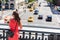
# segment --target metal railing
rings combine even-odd
[[[60,40],[60,33],[56,33],[46,32],[37,31],[33,31],[29,30],[31,31],[25,30],[19,30],[19,34],[20,34],[19,40]],[[7,30],[8,30],[10,29],[6,29],[0,28],[0,33],[2,32],[2,34],[0,34],[0,35],[0,39],[7,40],[7,35],[6,34]]]

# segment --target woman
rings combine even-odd
[[[19,38],[18,34],[19,36],[18,31],[19,33],[18,28],[19,26],[21,31],[22,27],[20,19],[18,13],[14,11],[12,15],[13,17],[10,21],[9,23],[10,29],[13,33],[14,31],[14,36],[12,37],[8,37],[8,40],[18,40],[18,36]],[[16,29],[15,30],[15,28],[16,28]]]

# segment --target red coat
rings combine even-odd
[[[17,22],[13,19],[11,19],[9,25],[12,32],[13,30],[14,34],[15,35],[11,38],[12,37],[8,37],[8,40],[18,40],[18,34],[19,36],[18,31],[18,26]],[[15,32],[14,32],[15,26],[16,28]]]

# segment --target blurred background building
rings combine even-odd
[[[13,0],[0,0],[0,10],[2,10],[3,9],[3,5],[4,6],[4,10],[11,9],[13,10],[15,8],[14,5],[15,1]]]
[[[4,10],[11,10],[9,9],[14,10],[16,8],[18,8],[18,6],[20,3],[21,2],[25,0],[0,0],[0,12],[3,8],[4,5]]]

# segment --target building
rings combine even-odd
[[[10,9],[13,10],[14,9],[14,5],[15,1],[13,0],[0,0],[0,10],[4,9],[4,10]],[[4,5],[4,8],[3,7]]]
[[[7,10],[12,10],[17,9],[20,2],[25,1],[23,0],[0,0],[0,12],[2,9]],[[4,5],[4,9],[3,7]]]

